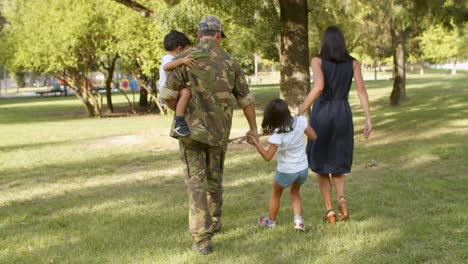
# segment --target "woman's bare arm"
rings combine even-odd
[[[367,91],[366,91],[362,75],[360,62],[356,61],[353,61],[353,74],[356,85],[356,88],[357,92],[360,102],[362,108],[363,108],[366,118],[365,126],[364,127],[364,131],[363,131],[365,139],[368,139],[370,135],[372,128],[372,123],[371,119],[369,103]]]
[[[321,67],[321,59],[317,57],[314,57],[311,63],[312,69],[314,76],[314,86],[305,99],[303,103],[299,109],[298,115],[303,115],[310,107],[316,100],[319,97],[323,90],[324,86],[324,80],[323,73]]]

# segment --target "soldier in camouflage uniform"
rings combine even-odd
[[[233,110],[233,95],[237,102],[238,106],[242,108],[249,124],[250,128],[249,134],[257,136],[257,129],[255,117],[254,98],[250,92],[246,81],[239,64],[234,58],[219,47],[224,36],[220,20],[215,17],[209,16],[202,19],[199,25],[199,30],[197,34],[200,40],[198,45],[189,49],[177,57],[181,57],[191,54],[195,60],[195,65],[189,69],[185,64],[175,69],[169,74],[165,85],[161,91],[161,97],[165,99],[169,107],[175,109],[177,98],[180,90],[184,87],[188,87],[192,95],[187,108],[185,118],[191,133],[190,137],[179,137],[181,159],[185,166],[185,182],[187,186],[189,197],[189,227],[194,243],[192,248],[202,254],[208,254],[212,252],[211,239],[212,235],[221,229],[221,219],[223,199],[223,177],[224,161],[232,122]]]

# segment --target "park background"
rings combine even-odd
[[[386,263],[466,263],[468,259],[468,207],[466,202],[468,158],[468,2],[455,0],[413,1],[332,0],[318,1],[255,0],[251,1],[177,0],[106,1],[86,0],[0,0],[0,7],[0,185],[0,263]],[[168,136],[173,113],[164,113],[157,105],[157,70],[163,52],[162,39],[171,28],[184,32],[195,42],[195,32],[201,17],[208,14],[220,17],[228,37],[222,46],[240,61],[256,98],[257,122],[261,122],[263,108],[269,100],[283,96],[294,109],[300,103],[313,82],[309,67],[310,58],[319,52],[321,34],[328,25],[340,25],[352,55],[362,62],[374,125],[370,141],[362,138],[364,117],[353,86],[350,97],[355,127],[355,154],[353,170],[347,179],[347,194],[352,220],[330,227],[322,223],[323,208],[316,180],[312,173],[302,192],[307,233],[293,232],[289,196],[284,196],[276,230],[260,229],[256,223],[259,215],[266,213],[276,163],[263,161],[251,146],[238,139],[229,145],[225,174],[224,231],[214,237],[215,252],[203,258],[191,251],[187,220],[187,198],[176,141]],[[241,110],[235,109],[231,139],[243,136],[248,127]],[[136,80],[139,90],[125,89],[122,79]],[[71,91],[65,97],[64,87]]]

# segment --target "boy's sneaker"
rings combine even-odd
[[[185,121],[185,119],[177,120],[176,118],[174,129],[173,129],[175,133],[179,136],[184,137],[192,135]]]
[[[275,228],[275,222],[270,220],[269,218],[265,216],[261,216],[259,219],[259,225],[264,227],[271,228]]]
[[[294,224],[294,228],[296,231],[300,231],[305,232],[305,226],[303,221],[295,221]]]

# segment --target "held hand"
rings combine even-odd
[[[251,135],[247,135],[246,138],[247,136],[247,142],[252,145],[254,145],[254,146],[258,144],[258,141],[256,137],[255,139],[255,137]]]
[[[190,54],[186,56],[183,59],[183,63],[189,67],[193,67],[195,62],[195,60],[194,60],[192,55]]]
[[[366,122],[364,128],[363,134],[365,139],[367,140],[369,137],[371,133],[372,129],[372,123],[370,119],[366,119]]]
[[[259,139],[257,132],[253,130],[249,130],[246,134],[247,142],[252,145],[255,145],[256,142],[258,145]]]

